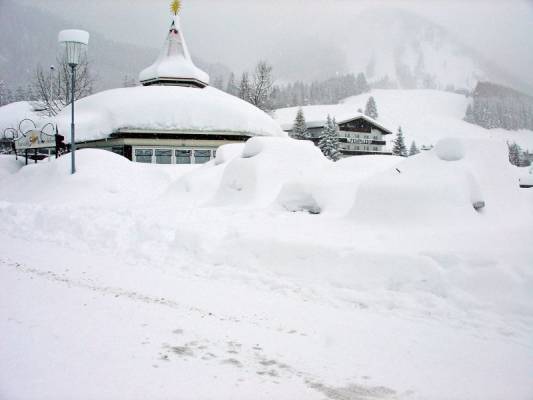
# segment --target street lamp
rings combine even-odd
[[[53,96],[53,74],[56,66],[52,65],[50,67],[49,82],[50,80],[50,89],[48,102],[49,112],[49,116],[52,116],[52,110]]]
[[[76,148],[75,139],[74,108],[75,78],[75,69],[85,54],[87,49],[89,38],[89,33],[82,30],[69,29],[71,30],[64,30],[59,32],[58,39],[64,50],[65,58],[71,69],[71,168],[72,175],[76,172],[75,167],[75,152]]]

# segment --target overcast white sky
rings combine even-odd
[[[271,56],[274,50],[282,54],[287,50],[284,45],[291,37],[303,35],[308,38],[311,52],[314,39],[333,31],[336,36],[328,36],[330,41],[343,41],[350,33],[336,31],[336,20],[352,18],[357,24],[357,14],[368,7],[394,7],[412,11],[446,28],[462,41],[529,84],[533,84],[533,0],[286,0],[183,0],[182,24],[192,53],[211,62],[220,61],[236,71],[248,68],[260,58]],[[73,26],[80,24],[90,30],[97,31],[114,40],[130,42],[152,47],[159,47],[165,35],[169,19],[169,0],[16,0],[22,3],[38,6],[71,21]]]

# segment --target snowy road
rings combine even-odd
[[[533,351],[528,341],[529,330],[494,331],[480,320],[465,323],[458,312],[444,319],[396,306],[387,311],[362,302],[349,302],[338,297],[339,292],[330,292],[328,296],[303,286],[298,290],[261,288],[244,284],[242,276],[222,281],[199,275],[183,276],[143,265],[125,264],[107,254],[97,256],[64,248],[51,250],[48,246],[2,236],[3,254],[10,253],[19,261],[2,257],[0,267],[3,287],[0,312],[2,335],[0,352],[7,368],[1,368],[0,394],[9,399],[40,398],[66,399],[79,394],[82,387],[86,399],[120,398],[166,398],[173,393],[188,393],[183,398],[252,398],[382,399],[462,398],[465,393],[476,394],[486,387],[494,399],[503,398],[507,384],[494,378],[513,379],[515,389],[527,393],[527,377],[532,368]],[[32,246],[31,254],[20,250]],[[438,397],[439,390],[445,390],[446,396]],[[44,260],[38,254],[48,254]]]

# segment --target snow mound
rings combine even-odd
[[[21,169],[24,164],[23,158],[16,159],[14,155],[0,155],[0,179],[3,177],[8,176],[17,172]]]
[[[193,168],[170,186],[165,196],[175,203],[181,203],[192,202],[196,204],[202,204],[214,196],[220,184],[224,170],[230,161],[241,156],[245,145],[242,143],[234,143],[221,146],[217,150],[215,159],[205,164]]]
[[[103,91],[76,101],[76,137],[80,140],[94,140],[101,139],[120,129],[137,129],[173,131],[184,133],[192,131],[199,131],[234,134],[238,135],[286,137],[287,136],[270,116],[249,103],[211,87],[202,89],[177,86],[140,86]],[[57,122],[60,133],[69,132],[70,126],[70,107],[66,107],[53,121]]]
[[[277,138],[263,138],[255,137],[247,141],[240,157],[233,159],[225,168],[220,185],[210,204],[215,205],[267,205],[273,202],[280,192],[282,187],[285,182],[301,179],[310,179],[330,163],[312,142]]]
[[[502,221],[509,217],[509,207],[517,217],[527,212],[517,182],[507,158],[505,142],[484,140],[458,141],[454,140],[447,143],[454,143],[465,149],[463,158],[457,160],[455,146],[448,152],[444,151],[445,159],[435,151],[427,152],[408,159],[387,171],[370,178],[359,186],[352,213],[359,222],[378,224],[432,225],[440,225],[453,226],[478,223],[483,216],[491,219],[496,218]],[[458,161],[452,163],[446,162],[449,157]]]
[[[464,157],[465,153],[464,147],[462,143],[459,139],[453,138],[445,138],[438,141],[435,147],[435,151],[437,155],[441,160],[448,161],[456,161],[460,160]]]
[[[217,149],[215,160],[215,165],[223,164],[241,155],[243,151],[244,147],[244,143],[232,143],[234,144],[229,144],[221,146]]]
[[[79,204],[108,204],[123,203],[125,196],[130,202],[144,201],[157,196],[165,188],[172,176],[172,171],[167,168],[168,174],[164,170],[151,168],[153,166],[133,163],[121,156],[105,150],[81,149],[76,152],[76,174],[71,175],[71,158],[69,154],[56,159],[35,164],[28,164],[15,173],[5,177],[5,183],[20,189],[3,193],[2,200],[35,203],[41,202],[52,204],[74,203]]]
[[[290,182],[285,184],[284,184],[276,200],[276,202],[282,206],[287,210],[293,212],[304,211],[313,214],[317,214],[321,213],[321,208],[318,203],[313,194],[317,189],[311,185],[307,185],[302,183],[296,183]]]
[[[354,202],[355,194],[360,183],[373,175],[385,170],[405,159],[401,157],[378,155],[366,155],[362,156],[344,158],[321,169],[310,179],[308,177],[287,182],[283,187],[275,203],[290,211],[307,211],[311,213],[333,213],[339,215],[343,215],[347,213]]]

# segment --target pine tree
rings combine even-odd
[[[239,87],[238,96],[240,98],[250,103],[251,88],[249,80],[248,73],[246,72],[245,71],[242,75]]]
[[[377,106],[373,97],[371,96],[370,96],[366,104],[365,110],[364,114],[369,117],[373,119],[377,119],[378,115]]]
[[[331,160],[336,161],[340,159],[341,155],[339,151],[337,128],[336,121],[328,115],[326,125],[321,133],[319,143],[318,141],[318,146],[324,155]]]
[[[311,135],[307,128],[304,114],[302,108],[299,108],[297,113],[292,131],[291,136],[296,139],[305,140],[310,139]]]
[[[412,156],[417,154],[421,152],[420,151],[417,147],[415,141],[413,140],[411,144],[409,152],[409,156]]]
[[[398,130],[397,135],[393,142],[394,143],[392,153],[395,155],[405,157],[408,155],[406,146],[404,140],[403,132],[401,127],[399,127]]]
[[[509,152],[509,160],[511,164],[516,166],[520,166],[521,160],[521,149],[519,145],[514,142],[510,144],[508,144]]]
[[[365,73],[359,73],[356,78],[355,87],[356,85],[356,90],[357,94],[364,93],[370,91],[370,87],[368,83],[364,74]]]

